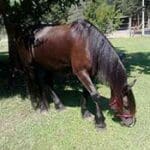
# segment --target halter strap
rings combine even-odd
[[[109,104],[111,108],[117,109],[116,110],[121,108],[122,107],[122,103],[120,101],[116,96],[110,104]],[[116,114],[116,117],[123,118],[130,118],[134,117],[130,114],[129,114],[123,113],[125,114]]]
[[[115,98],[114,98],[112,102],[108,105],[110,105],[110,107],[115,107],[115,109],[120,109],[122,105],[119,99],[117,97]]]
[[[123,118],[131,118],[134,117],[130,114],[116,114],[116,117]]]

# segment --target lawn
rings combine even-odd
[[[111,39],[111,41],[118,51],[126,53],[125,64],[128,72],[129,80],[130,81],[136,78],[137,81],[133,89],[136,98],[137,108],[137,124],[132,128],[123,127],[117,122],[115,122],[109,112],[108,108],[103,111],[106,118],[107,129],[98,131],[95,128],[93,121],[85,120],[81,119],[80,106],[79,107],[81,95],[80,90],[76,91],[70,88],[66,88],[64,92],[60,91],[60,96],[66,106],[66,110],[58,113],[54,108],[53,103],[50,104],[50,111],[45,115],[34,111],[31,106],[28,97],[25,93],[25,87],[22,80],[18,79],[17,81],[17,85],[13,92],[7,89],[8,68],[8,64],[7,60],[8,56],[7,49],[5,41],[0,41],[0,150],[149,150],[150,146],[149,142],[150,136],[150,38],[137,38]],[[108,87],[98,84],[98,89],[105,98],[104,101],[108,101],[110,95]]]

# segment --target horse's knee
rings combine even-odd
[[[94,102],[97,102],[95,103],[99,102],[99,101],[101,97],[99,93],[97,92],[93,93],[91,93],[91,96]]]

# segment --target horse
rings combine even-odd
[[[95,124],[97,128],[106,128],[105,118],[103,114],[101,104],[100,106],[101,97],[96,88],[92,80],[95,78],[109,85],[111,92],[111,96],[109,104],[110,107],[114,112],[115,117],[119,118],[122,125],[129,127],[133,126],[136,121],[136,104],[135,100],[134,95],[131,89],[135,82],[135,79],[132,83],[128,84],[127,79],[127,75],[126,70],[115,50],[115,49],[109,41],[101,31],[91,23],[88,21],[83,19],[79,19],[69,24],[59,25],[51,26],[53,25],[42,26],[42,27],[32,31],[28,36],[25,36],[27,32],[20,35],[16,40],[18,44],[18,54],[25,72],[27,79],[30,96],[33,107],[38,108],[42,111],[48,110],[49,106],[48,101],[46,97],[46,93],[47,89],[45,83],[49,85],[50,89],[50,93],[53,99],[56,109],[60,110],[64,109],[64,106],[59,98],[55,92],[53,86],[53,82],[55,73],[59,73],[66,74],[66,72],[77,77],[77,78],[83,87],[83,98],[81,101],[81,110],[83,118],[89,117],[91,114],[87,107],[87,100],[88,96],[90,96],[95,105],[96,111],[94,115]],[[46,70],[45,72],[40,70]]]

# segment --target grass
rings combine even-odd
[[[93,121],[89,121],[81,119],[80,109],[79,105],[82,92],[73,90],[66,90],[64,93],[60,92],[60,96],[67,108],[64,112],[57,112],[54,108],[53,104],[50,105],[50,110],[47,115],[44,115],[34,111],[31,106],[28,98],[25,93],[24,85],[21,85],[20,80],[18,80],[16,89],[12,92],[7,89],[8,67],[7,59],[8,57],[6,45],[5,41],[0,41],[0,150],[61,150],[101,150],[99,149],[108,150],[149,150],[150,146],[149,142],[150,136],[150,104],[149,100],[150,96],[149,90],[150,86],[150,38],[127,38],[123,39],[112,39],[111,41],[118,50],[126,53],[126,60],[125,62],[129,77],[129,81],[137,77],[137,82],[133,89],[136,98],[137,108],[137,124],[132,128],[123,127],[117,122],[113,121],[108,109],[103,110],[106,118],[107,129],[103,131],[98,131],[95,129]],[[99,90],[106,99],[105,102],[109,97],[109,91],[108,87],[101,85],[97,85]]]

